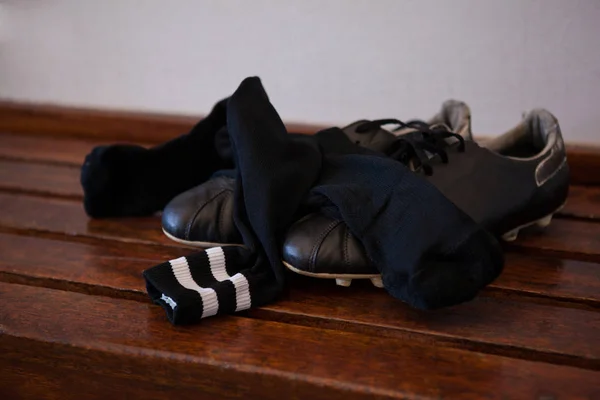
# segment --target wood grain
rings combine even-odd
[[[600,347],[595,344],[594,337],[600,336],[600,313],[538,304],[524,304],[520,301],[494,298],[480,298],[471,303],[433,313],[415,310],[392,298],[384,291],[356,282],[349,288],[336,287],[332,281],[306,279],[290,273],[291,286],[287,295],[279,302],[252,313],[256,317],[315,326],[344,326],[344,330],[391,337],[420,335],[454,346],[475,349],[479,351],[513,355],[521,358],[542,359],[551,362],[600,369]],[[0,234],[0,253],[4,255],[0,263],[0,280],[92,294],[99,294],[146,302],[147,298],[141,271],[157,263],[189,253],[171,248],[164,252],[156,248],[119,243],[116,247],[106,248],[102,246]],[[586,277],[595,277],[595,284],[599,285],[600,265],[588,265],[594,273],[586,273],[576,269],[562,279],[568,285],[570,280],[580,281]],[[507,266],[508,275],[519,275],[511,271],[520,268]],[[598,290],[589,295],[598,303]],[[571,291],[578,293],[579,287],[572,287]],[[527,274],[521,268],[520,275]]]
[[[592,187],[571,185],[569,192],[569,196],[566,204],[559,214],[566,217],[572,217],[595,220],[600,220],[600,187]]]
[[[41,232],[50,232],[79,237],[106,239],[135,243],[158,244],[169,246],[182,246],[168,239],[162,234],[160,218],[156,217],[109,219],[91,219],[86,216],[80,202],[63,199],[56,199],[6,193],[0,193],[0,207],[4,212],[0,213],[0,229],[4,227],[19,230],[31,230]],[[591,222],[557,219],[543,232],[522,232],[517,240],[506,247],[539,255],[550,254],[560,254],[564,257],[600,262],[600,224]]]
[[[600,337],[600,315],[596,312],[536,304],[498,298],[480,297],[469,303],[432,312],[416,310],[394,300],[390,296],[367,285],[357,285],[348,296],[348,289],[334,286],[333,282],[311,282],[307,279],[303,279],[304,284],[295,286],[283,299],[254,311],[254,315],[288,323],[296,323],[362,333],[372,336],[406,337],[453,346],[497,354],[596,369],[600,369],[600,346],[595,338]]]
[[[133,243],[112,242],[108,245],[97,241],[93,244],[70,242],[26,236],[9,235],[0,233],[0,280],[54,288],[79,292],[135,299],[141,301],[147,301],[142,275],[142,271],[158,263],[190,254],[193,250],[168,247],[150,246]]]
[[[526,252],[532,254],[549,255],[564,258],[568,258],[600,262],[600,223],[567,219],[554,219],[550,225],[541,231],[535,230],[522,230],[517,238],[514,242],[506,243],[505,247],[510,250],[516,250]]]
[[[198,116],[174,115],[169,114],[102,109],[94,109],[43,104],[0,101],[0,132],[38,135],[42,134],[57,137],[71,137],[92,138],[100,140],[124,140],[136,142],[157,143],[163,142],[188,132],[202,117]],[[286,127],[290,132],[303,133],[314,133],[323,128],[308,124],[286,123]]]
[[[530,256],[521,254],[507,253],[505,257],[505,269],[499,278],[491,284],[490,289],[512,292],[522,295],[529,295],[551,299],[559,299],[574,303],[583,303],[600,310],[600,264],[588,262],[550,257]]]
[[[106,294],[105,288],[109,289],[110,295],[119,297],[119,289],[142,293],[141,299],[145,299],[145,293],[141,276],[141,271],[155,264],[192,253],[195,249],[154,246],[123,242],[111,242],[109,246],[103,242],[82,243],[0,233],[0,274],[22,277],[21,281],[32,283],[40,279],[42,285],[70,290],[85,290],[77,287],[85,287],[87,291],[98,294]],[[600,264],[578,261],[553,258],[536,257],[509,253],[506,257],[505,272],[489,287],[495,290],[504,291],[521,295],[563,300],[570,303],[584,304],[594,308],[600,308]],[[309,286],[321,281],[309,280],[298,284]]]
[[[157,114],[110,110],[101,110],[28,103],[0,102],[0,131],[22,134],[44,134],[56,137],[77,137],[94,138],[104,140],[127,140],[157,142],[183,134],[190,130],[197,121],[198,117],[173,116],[165,114]]]
[[[168,246],[181,247],[181,245],[170,240],[162,233],[160,217],[91,219],[86,216],[81,202],[63,199],[45,198],[34,196],[0,193],[0,226],[21,231],[33,231],[58,233],[76,237],[82,237],[113,240],[130,243],[158,244]]]
[[[83,197],[83,191],[79,182],[80,170],[78,167],[65,166],[61,165],[41,164],[17,161],[0,160],[0,190],[27,193],[39,195],[48,195],[76,199],[81,201]]]
[[[155,113],[94,109],[19,102],[0,101],[0,132],[60,138],[72,137],[112,142],[117,141],[152,143],[161,143],[187,132],[201,117]],[[600,184],[600,146],[575,145],[566,144],[572,182],[578,184]],[[312,134],[329,126],[293,123],[287,122],[286,126],[289,132]]]
[[[600,151],[598,146],[590,145],[585,145],[567,144],[566,148],[572,184],[573,183],[584,185],[600,185]]]
[[[0,158],[15,160],[19,160],[76,166],[80,167],[85,157],[94,146],[112,143],[110,141],[103,141],[84,139],[62,138],[55,138],[48,136],[20,135],[14,134],[0,133]]]
[[[283,392],[292,398],[402,398],[406,397],[447,398],[459,396],[465,399],[550,396],[554,398],[592,398],[600,393],[596,384],[600,376],[598,372],[511,359],[407,342],[396,339],[232,317],[212,318],[194,327],[176,328],[165,325],[162,311],[149,304],[11,284],[0,284],[0,296],[6,304],[0,311],[0,344],[3,354],[0,364],[6,370],[17,367],[8,377],[0,375],[3,396],[41,394],[50,386],[52,393],[72,393],[70,398],[94,398],[117,393],[118,385],[129,385],[144,393],[160,385],[164,394],[176,391],[178,398],[197,398],[198,394],[247,398],[251,397],[280,399]],[[57,378],[58,374],[82,378],[86,383],[99,376],[113,385],[86,385]],[[360,355],[361,362],[349,362],[355,355]]]

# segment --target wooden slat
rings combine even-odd
[[[38,135],[43,134],[56,137],[73,137],[92,138],[102,140],[124,140],[137,142],[160,143],[188,132],[202,117],[197,116],[175,115],[156,113],[101,109],[94,109],[31,103],[21,103],[6,101],[0,101],[0,132],[7,132]],[[303,133],[313,133],[322,128],[314,125],[293,123],[286,123],[286,127],[290,132]]]
[[[304,278],[302,286],[297,285],[282,299],[255,311],[257,315],[282,322],[304,324],[362,333],[374,336],[407,337],[418,338],[427,342],[456,346],[473,350],[556,363],[561,363],[588,368],[600,369],[600,348],[596,338],[600,337],[600,316],[598,312],[544,305],[482,296],[468,303],[434,312],[425,312],[413,309],[392,299],[385,292],[363,285],[353,288],[350,295],[348,288],[337,287],[331,282],[313,282]]]
[[[570,187],[569,196],[566,204],[559,214],[563,216],[589,219],[596,220],[600,220],[600,187],[596,187],[578,186],[574,185]]]
[[[0,373],[0,387],[5,398],[43,393],[49,382],[68,398],[99,398],[120,393],[116,385],[135,386],[137,392],[150,393],[160,387],[160,393],[183,398],[198,398],[198,394],[244,398],[254,397],[280,399],[283,393],[292,398],[338,399],[419,397],[424,398],[479,398],[502,397],[506,398],[551,396],[555,398],[591,398],[599,393],[597,385],[600,374],[596,372],[423,345],[396,339],[232,317],[213,318],[193,327],[176,329],[165,324],[162,311],[149,304],[11,284],[0,284],[0,296],[5,304],[0,311],[2,371],[11,371],[8,377]],[[97,375],[113,385],[87,386]],[[32,380],[22,379],[22,375],[40,377]]]
[[[148,301],[143,282],[142,271],[161,262],[190,254],[190,250],[166,247],[150,246],[133,243],[112,242],[109,246],[102,242],[82,243],[0,233],[0,280],[72,291],[122,298],[129,298],[144,302]]]
[[[20,160],[77,166],[81,166],[85,157],[94,146],[110,143],[106,141],[96,141],[83,139],[61,138],[55,138],[47,136],[32,136],[12,134],[0,133],[0,158],[16,160]]]
[[[529,256],[521,254],[507,253],[505,257],[505,269],[499,278],[491,284],[490,288],[517,293],[521,295],[527,294],[544,298],[565,300],[569,302],[585,304],[600,309],[600,264],[595,263],[550,257]]]
[[[109,246],[98,241],[92,244],[62,241],[26,236],[20,236],[0,233],[0,280],[23,283],[80,292],[130,298],[147,302],[142,275],[142,271],[160,262],[190,254],[194,250],[167,247],[149,246],[132,243],[113,242]]]
[[[598,146],[588,145],[573,145],[575,144],[566,146],[571,179],[573,183],[584,185],[600,185],[600,151]]]
[[[64,197],[82,200],[83,196],[83,191],[79,182],[80,170],[78,167],[65,166],[61,165],[41,164],[17,161],[0,160],[0,190],[12,191],[42,195],[47,195]]]
[[[69,235],[143,243],[178,246],[162,234],[160,221],[158,217],[107,219],[100,220],[87,218],[80,202],[70,200],[42,198],[34,196],[0,193],[0,209],[5,210],[0,215],[0,227],[45,232],[64,233]],[[516,241],[508,245],[509,248],[528,251],[536,254],[559,253],[566,257],[585,260],[600,261],[600,224],[591,222],[562,219],[556,219],[545,231],[534,233],[522,232]]]
[[[111,110],[99,110],[71,107],[65,107],[42,104],[5,102],[0,102],[0,131],[24,134],[45,134],[57,137],[64,136],[106,139],[132,140],[154,142],[160,141],[180,135],[190,130],[198,119],[197,117],[173,116],[162,114],[141,113]]]
[[[86,216],[81,202],[63,199],[45,198],[33,196],[0,193],[0,226],[25,231],[49,232],[91,238],[107,239],[133,243],[159,244],[169,246],[181,247],[182,246],[166,238],[161,229],[160,217],[97,219],[91,219]]]
[[[383,292],[368,285],[354,284],[352,288],[338,288],[333,282],[302,278],[290,273],[291,288],[284,300],[254,312],[254,315],[276,320],[319,326],[345,324],[347,330],[370,333],[379,336],[420,335],[453,345],[502,354],[514,354],[520,357],[546,360],[591,368],[600,369],[600,347],[595,344],[594,337],[600,336],[600,313],[493,298],[482,298],[468,304],[432,313],[414,310]],[[0,234],[0,280],[81,292],[148,301],[140,271],[159,262],[186,254],[173,249],[163,252],[138,246],[121,245],[107,249],[102,246]],[[581,296],[586,293],[598,303],[599,291],[569,287],[568,280],[579,281],[587,277],[595,277],[596,289],[600,282],[600,265],[589,265],[591,274],[576,269],[564,277],[567,289]],[[523,267],[507,267],[508,275],[524,275]],[[551,270],[549,279],[557,279]]]
[[[534,254],[544,254],[557,256],[565,258],[572,258],[584,260],[600,261],[600,224],[596,222],[581,221],[561,218],[555,220],[546,228],[540,232],[523,230],[519,234],[518,238],[513,242],[506,244],[506,248],[514,250],[524,251]]]
[[[122,289],[128,291],[143,293],[141,299],[146,298],[141,277],[141,271],[160,262],[192,253],[195,249],[149,246],[131,243],[113,242],[108,246],[101,242],[80,243],[0,233],[0,270],[3,274],[18,275],[27,280],[41,280],[45,286],[64,288],[62,284],[86,288],[80,290],[87,291],[101,290],[92,286],[104,287],[115,296],[119,296],[117,290]],[[600,264],[579,261],[537,257],[508,253],[506,257],[506,264],[503,274],[490,287],[496,290],[584,304],[596,308],[600,308]],[[309,280],[308,284],[319,281]]]

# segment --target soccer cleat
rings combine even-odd
[[[429,181],[459,208],[492,233],[509,241],[516,239],[520,230],[532,226],[546,227],[550,224],[552,215],[564,205],[568,194],[569,172],[563,140],[558,122],[552,114],[545,110],[534,110],[525,116],[520,124],[483,147],[470,140],[459,140],[439,130],[434,132],[409,130],[408,134],[400,137],[393,156]],[[349,285],[348,279],[372,279],[378,275],[377,269],[369,263],[361,243],[355,238],[343,222],[315,213],[292,225],[285,238],[283,248],[283,262],[289,268],[303,274],[310,272],[310,276],[325,278],[335,278],[338,284]],[[366,122],[362,129],[374,129],[381,123],[388,123],[393,120]]]
[[[181,244],[205,248],[232,245],[241,245],[242,241],[241,235],[235,226],[233,217],[234,207],[233,196],[235,185],[235,179],[227,176],[217,176],[194,188],[179,195],[169,202],[163,211],[162,218],[163,231],[167,237]]]
[[[167,237],[181,244],[205,248],[209,247],[235,245],[242,246],[242,238],[235,225],[233,218],[233,198],[235,186],[235,180],[227,175],[219,175],[173,198],[163,210],[162,219],[163,231]],[[372,129],[366,132],[357,132],[355,128],[369,121],[358,121],[342,129],[351,142],[370,150],[384,152],[397,141],[396,135],[405,133],[414,129],[407,127],[408,130],[392,132],[384,129]],[[433,126],[437,124],[450,126],[467,138],[471,138],[470,119],[470,110],[465,103],[454,100],[449,100],[442,104],[442,110],[427,123]],[[426,123],[417,121],[413,123],[418,126]]]

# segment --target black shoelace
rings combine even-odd
[[[424,151],[434,154],[439,156],[442,162],[446,164],[449,162],[448,155],[445,149],[450,146],[445,139],[453,137],[459,140],[458,150],[463,153],[465,150],[464,138],[460,135],[449,130],[443,125],[432,127],[425,122],[416,120],[407,122],[403,122],[397,119],[380,119],[363,123],[356,128],[356,133],[365,133],[389,124],[397,125],[396,131],[407,128],[415,131],[399,136],[385,153],[390,157],[408,166],[413,161],[413,166],[415,170],[422,169],[425,174],[429,176],[433,174],[433,169]],[[414,161],[418,161],[415,166]]]

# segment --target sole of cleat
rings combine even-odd
[[[336,280],[336,284],[339,286],[348,287],[351,285],[352,279],[347,279],[337,278]]]
[[[554,214],[550,214],[552,215],[548,215],[548,216],[541,219],[536,222],[536,225],[541,228],[544,228],[550,225],[552,218]]]
[[[511,242],[517,239],[519,232],[523,229],[528,228],[532,226],[536,226],[540,228],[545,228],[549,226],[552,220],[554,214],[561,210],[565,204],[560,206],[560,207],[550,214],[542,218],[522,225],[516,228],[509,231],[502,235],[502,239],[507,242]]]
[[[384,287],[381,276],[376,277],[372,278],[371,277],[371,281],[374,286],[378,288],[382,288]]]
[[[282,261],[285,267],[294,272],[301,275],[321,279],[335,279],[337,286],[349,287],[353,279],[369,279],[375,287],[383,288],[383,284],[382,280],[381,275],[377,274],[339,274],[319,273],[315,273],[304,271],[294,267],[288,263],[284,261]]]
[[[243,244],[219,243],[211,242],[189,241],[178,238],[170,234],[163,229],[163,233],[171,240],[177,243],[192,247],[201,248],[224,247],[230,246],[245,247]]]

